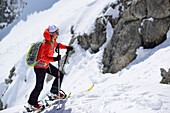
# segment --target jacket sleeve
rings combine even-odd
[[[66,49],[67,46],[63,44],[60,43],[60,49]]]
[[[63,44],[60,43],[60,49],[66,49],[67,46]],[[56,48],[59,43],[57,41],[55,44]]]
[[[44,43],[42,52],[41,57],[41,59],[42,61],[47,63],[47,64],[51,62],[54,62],[53,57],[49,57],[48,54],[50,53],[51,49],[51,44],[49,43]]]

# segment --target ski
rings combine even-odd
[[[53,100],[45,100],[45,108],[42,110],[35,113],[40,113],[49,108],[57,104],[58,104],[59,101],[63,101],[61,102],[65,101],[70,97],[71,93],[71,91],[68,96],[66,98],[62,99],[58,99],[51,101]],[[58,110],[57,108],[56,110]]]
[[[27,111],[23,111],[23,113],[40,113],[54,105],[55,105],[60,101],[65,101],[70,97],[71,93],[72,92],[70,92],[67,97],[63,99],[59,99],[53,100],[53,101],[48,99],[47,101],[47,99],[43,101],[44,105],[44,107],[42,109],[38,110],[30,110],[28,107],[24,106],[26,110]]]
[[[23,111],[23,113],[33,113],[31,112],[35,113],[39,113],[45,109],[45,106],[43,106],[43,108],[39,110],[38,109],[32,110],[31,111],[28,107],[24,106],[26,110],[27,111]]]
[[[68,96],[66,98],[62,99],[48,100],[50,99],[46,100],[45,99],[46,107],[49,107],[57,103],[57,102],[66,100],[70,97],[71,93],[71,91]]]
[[[67,97],[63,99],[58,99],[52,100],[51,101],[49,97],[51,96],[47,95],[49,99],[46,99],[42,102],[44,103],[44,107],[40,110],[30,110],[28,107],[24,106],[26,110],[27,111],[22,112],[25,113],[32,113],[32,112],[36,113],[40,113],[49,108],[52,106],[56,105],[57,104],[61,101],[63,101],[61,102],[68,100],[66,99],[70,98],[71,94],[71,91],[67,96]],[[89,88],[78,93],[82,93],[87,92],[93,89],[94,85],[94,84]],[[56,110],[58,110],[57,108]],[[59,108],[60,110],[60,107]]]
[[[93,86],[94,88],[94,83],[89,89],[79,92],[81,93],[86,92],[92,90]]]

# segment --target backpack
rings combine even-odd
[[[38,56],[39,50],[42,44],[47,42],[51,44],[52,46],[51,45],[51,49],[50,53],[52,51],[53,47],[53,45],[51,41],[45,40],[46,41],[35,42],[37,43],[32,43],[32,44],[27,54],[27,56],[26,61],[28,66],[30,67],[34,66],[37,62],[37,58]]]

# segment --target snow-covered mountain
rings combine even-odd
[[[111,113],[169,113],[170,111],[170,86],[161,84],[160,68],[168,70],[170,62],[169,58],[170,56],[170,29],[167,35],[167,40],[158,46],[152,49],[144,49],[140,47],[137,52],[138,56],[133,62],[121,71],[115,74],[102,74],[102,58],[104,49],[103,45],[98,53],[93,53],[90,49],[85,51],[78,43],[77,40],[71,45],[75,47],[75,52],[69,59],[69,63],[65,67],[66,74],[61,88],[67,93],[72,92],[72,95],[64,105],[65,105],[61,112],[68,113],[104,113],[102,112]],[[39,12],[35,12],[29,15],[26,20],[20,20],[3,39],[0,43],[0,61],[1,63],[0,72],[1,70],[0,91],[1,96],[5,90],[5,94],[2,98],[3,106],[7,105],[8,109],[1,111],[3,113],[8,112],[19,113],[24,110],[24,105],[27,105],[27,101],[32,90],[35,84],[35,75],[33,69],[27,66],[25,61],[27,52],[31,44],[32,43],[43,39],[43,32],[49,25],[54,24],[60,28],[60,35],[57,41],[62,43],[68,45],[72,36],[70,32],[71,26],[74,26],[74,31],[77,35],[91,32],[94,28],[94,24],[97,17],[102,16],[103,9],[109,4],[118,2],[115,0],[94,0],[62,0],[56,2],[51,8]],[[8,77],[10,70],[14,65],[16,69],[12,84],[5,85],[4,80]],[[48,82],[45,82],[44,87],[39,99],[44,99],[49,92],[52,82],[52,81]],[[107,40],[110,40],[113,33],[113,28],[108,22],[106,31],[107,33]],[[90,87],[94,83],[94,87],[90,92],[78,93],[81,91]],[[45,112],[56,112],[54,107]],[[65,49],[60,52],[63,56],[65,53]],[[106,40],[105,46],[108,42]],[[54,62],[53,64],[57,66]]]

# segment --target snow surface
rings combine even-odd
[[[137,52],[138,56],[131,64],[121,71],[115,74],[102,74],[102,58],[104,47],[109,41],[114,32],[109,22],[107,23],[107,42],[101,47],[99,52],[93,53],[90,49],[86,51],[79,46],[77,40],[74,43],[75,52],[69,59],[69,64],[65,65],[65,70],[67,73],[63,81],[62,88],[66,93],[72,92],[71,96],[66,103],[63,103],[64,107],[58,112],[65,113],[129,113],[170,113],[170,86],[158,83],[162,80],[160,73],[160,68],[169,69],[170,59],[170,29],[167,35],[167,40],[160,45],[152,49],[144,49],[140,47]],[[0,113],[21,113],[24,109],[23,105],[27,105],[27,101],[32,90],[33,90],[35,83],[35,75],[33,69],[27,66],[25,61],[27,52],[31,43],[42,39],[43,30],[49,26],[47,25],[54,24],[60,28],[60,37],[57,41],[67,45],[71,38],[70,29],[73,24],[74,28],[76,34],[90,33],[94,28],[95,19],[100,15],[102,15],[102,11],[109,3],[117,1],[109,0],[87,0],[62,0],[55,3],[50,9],[28,15],[26,22],[22,20],[15,25],[10,32],[0,43],[0,56],[1,68],[0,66],[1,75],[0,86],[7,88],[3,84],[4,80],[9,75],[9,71],[15,64],[16,69],[12,84],[8,85],[8,89],[2,99],[4,106],[8,103],[8,109],[0,111]],[[51,80],[49,83],[45,82],[44,87],[39,99],[44,99],[49,92],[52,82]],[[89,88],[94,83],[94,87],[90,92],[78,93],[81,91]],[[44,112],[47,113],[51,113],[56,112],[56,106],[55,106]],[[62,54],[63,56],[66,50],[62,50]],[[4,91],[1,88],[0,91]],[[53,64],[57,66],[54,62]]]
[[[150,17],[151,18],[143,19],[142,23],[141,21],[141,26],[143,26],[143,25],[146,20],[151,21],[153,22],[154,20],[154,18]]]
[[[38,13],[42,11],[46,10],[52,7],[53,4],[59,1],[59,0],[19,0],[21,1],[17,0],[15,1],[18,1],[19,4],[16,5],[19,6],[23,7],[22,1],[25,3],[27,3],[27,5],[24,5],[24,9],[20,8],[17,10],[22,10],[21,13],[20,12],[20,17],[12,22],[12,23],[7,26],[9,27],[7,27],[2,30],[0,30],[0,41],[5,37],[6,37],[11,30],[16,24],[22,20],[25,21],[27,21],[28,17],[28,15],[33,14],[36,12]],[[10,2],[10,0],[7,1]]]
[[[116,9],[114,9],[111,7],[109,7],[105,14],[106,15],[108,16],[112,15],[113,20],[114,18],[118,18],[119,16],[119,5],[114,8]]]

